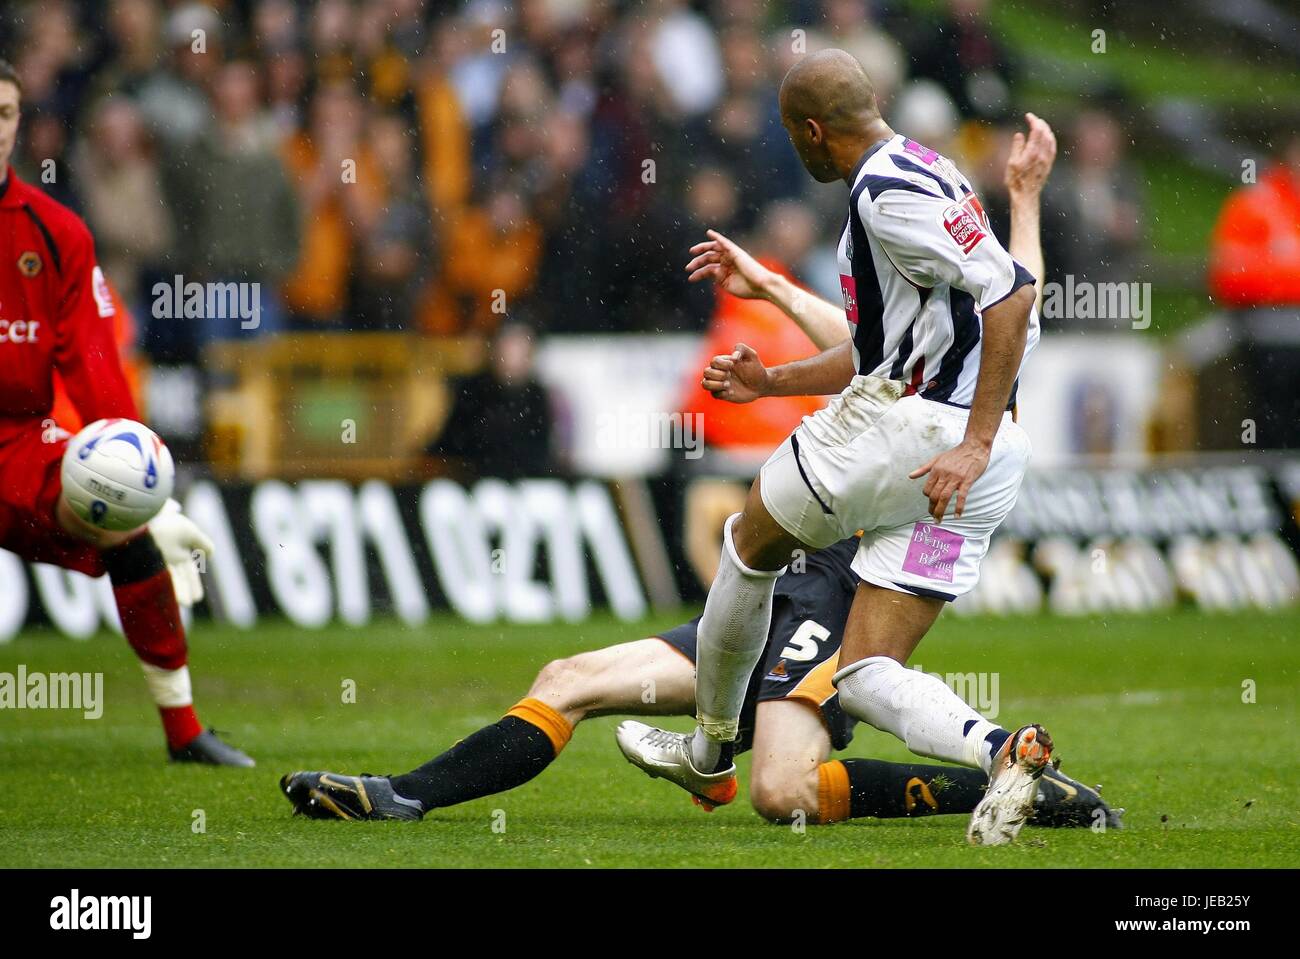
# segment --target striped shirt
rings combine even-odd
[[[1036,279],[1010,256],[993,234],[978,196],[949,159],[899,134],[871,146],[853,174],[849,213],[838,247],[841,287],[852,334],[855,371],[906,382],[907,393],[968,408],[974,396],[980,362],[982,312]],[[1039,339],[1039,321],[1036,310],[1031,310],[1025,358]]]

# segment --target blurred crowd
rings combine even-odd
[[[1018,66],[989,24],[984,0],[950,0],[925,21],[897,3],[862,0],[635,0],[347,0],[169,3],[162,0],[35,0],[8,6],[0,36],[24,83],[25,121],[15,166],[88,219],[106,272],[138,318],[145,350],[158,360],[191,360],[210,339],[286,330],[401,330],[490,336],[507,316],[543,332],[703,330],[713,309],[713,291],[684,282],[684,250],[710,226],[759,242],[793,275],[833,297],[838,294],[832,248],[844,211],[839,191],[818,188],[802,171],[780,125],[775,93],[784,71],[803,54],[832,44],[848,49],[867,65],[893,127],[952,156],[977,179],[996,229],[1007,229],[1002,164],[1022,108],[1016,97]],[[1097,106],[1062,121],[1063,156],[1046,204],[1045,235],[1051,267],[1086,278],[1130,277],[1143,245],[1141,184],[1125,156],[1127,138],[1113,114]],[[263,306],[256,331],[213,317],[185,324],[153,320],[150,290],[179,274],[187,282],[259,282]]]

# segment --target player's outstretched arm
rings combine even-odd
[[[850,338],[850,333],[843,309],[801,288],[785,277],[766,268],[741,247],[717,231],[707,230],[709,239],[690,248],[692,258],[686,266],[690,283],[710,279],[732,295],[748,299],[765,299],[777,306],[799,326],[820,350],[827,350]]]
[[[1057,149],[1056,138],[1049,124],[1032,113],[1027,113],[1028,135],[1019,132],[1015,134],[1004,174],[1004,180],[1009,192],[1011,217],[1009,253],[1038,279],[1037,306],[1041,309],[1045,272],[1045,263],[1041,243],[1040,218],[1041,194],[1055,161]]]
[[[773,274],[773,280],[769,288],[769,299],[798,325],[820,350],[825,351],[850,340],[851,334],[843,307],[834,304],[798,286],[781,274]]]

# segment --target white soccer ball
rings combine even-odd
[[[92,526],[111,531],[128,531],[145,525],[158,513],[172,494],[175,476],[174,464],[168,448],[154,432],[142,424],[128,419],[100,419],[85,427],[69,441],[62,462],[61,474],[64,498],[77,516]]]

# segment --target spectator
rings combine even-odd
[[[534,341],[531,329],[517,322],[506,322],[495,332],[487,369],[462,381],[439,438],[426,450],[432,456],[450,458],[453,469],[468,479],[480,477],[518,478],[548,476],[556,472],[551,453],[552,415],[545,390],[534,377]]]
[[[412,61],[427,44],[425,25],[420,15],[421,0],[389,0],[378,2],[371,1],[362,5],[359,19],[354,25],[353,43],[358,62],[364,65],[364,73],[369,82],[367,96],[387,108],[398,106],[404,101],[410,89]]]
[[[170,210],[165,200],[160,170],[139,109],[127,98],[115,95],[100,102],[92,113],[89,138],[77,148],[74,165],[84,201],[84,214],[96,238],[96,252],[105,274],[119,287],[134,310],[142,301],[142,273],[151,266],[161,263],[173,246],[174,232]]]
[[[988,0],[948,0],[946,11],[926,34],[914,56],[914,74],[933,78],[944,87],[956,103],[962,116],[999,120],[1010,112],[1011,92],[1015,82],[1015,60],[999,38],[999,32],[988,19]]]
[[[1073,274],[1075,282],[1134,282],[1140,279],[1137,275],[1144,238],[1140,226],[1143,216],[1143,200],[1140,176],[1125,156],[1124,134],[1114,116],[1101,110],[1087,110],[1076,119],[1066,159],[1047,187],[1044,198],[1044,235],[1059,237],[1059,248],[1054,252],[1062,274]]]
[[[83,209],[82,198],[75,177],[71,174],[69,152],[70,129],[68,123],[54,111],[37,106],[30,108],[24,105],[23,133],[12,161],[26,180],[40,184],[42,190],[55,199],[78,212]]]
[[[466,209],[455,218],[448,231],[444,277],[453,315],[438,318],[439,332],[460,332],[468,330],[490,335],[517,298],[523,298],[534,285],[542,252],[542,236],[539,223],[532,216],[525,195],[508,184],[487,190],[482,203]]]
[[[323,84],[312,99],[310,129],[286,143],[287,163],[295,181],[302,226],[302,240],[297,263],[284,286],[285,300],[297,323],[309,328],[344,329],[351,277],[356,264],[356,238],[372,231],[384,201],[384,187],[378,165],[363,139],[365,105],[350,80],[338,79]]]
[[[547,331],[593,331],[599,329],[609,312],[603,308],[603,262],[610,248],[606,241],[609,223],[601,216],[610,182],[607,172],[592,162],[588,127],[579,116],[562,112],[547,126],[547,179],[539,193],[538,213],[545,230],[544,250],[535,297],[536,311]]]
[[[952,157],[956,153],[954,141],[959,129],[960,118],[955,105],[944,89],[934,80],[922,79],[907,84],[899,94],[889,115],[891,122],[898,131],[942,154]]]
[[[440,41],[440,53],[448,64],[448,77],[457,94],[460,111],[470,128],[475,131],[491,122],[497,111],[500,94],[513,53],[508,42],[510,22],[504,5],[494,0],[479,1],[470,4],[462,19],[448,21],[444,24]]]
[[[587,157],[584,169],[572,178],[581,188],[547,251],[548,268],[543,281],[551,288],[540,307],[551,314],[550,329],[567,331],[670,330],[698,329],[705,315],[687,304],[696,294],[685,285],[678,260],[694,230],[683,204],[683,186],[700,167],[700,158],[680,135],[680,120],[671,113],[672,105],[648,56],[648,33],[629,28],[619,38],[616,74],[610,75],[591,121],[589,136],[580,138]],[[727,186],[729,216],[735,213],[734,185]]]
[[[537,63],[531,57],[523,56],[516,59],[506,73],[498,112],[493,122],[481,132],[479,149],[475,158],[475,167],[481,181],[510,182],[531,199],[543,174],[544,161],[541,156],[545,132],[552,107],[549,83]]]
[[[277,134],[273,121],[259,105],[257,69],[248,61],[232,61],[219,68],[212,81],[212,122],[193,144],[170,156],[165,175],[166,191],[177,221],[176,265],[187,282],[259,283],[261,304],[256,333],[272,332],[281,325],[277,288],[289,273],[299,248],[298,209],[277,150]],[[198,333],[198,343],[242,334],[242,324],[236,319],[208,315]]]
[[[74,5],[66,0],[47,0],[29,4],[20,9],[21,38],[16,54],[16,66],[24,85],[24,110],[51,117],[67,125],[74,121],[87,85],[91,46],[78,31]]]
[[[268,59],[284,51],[297,47],[301,42],[301,27],[297,8],[292,0],[257,0],[251,21],[250,37],[253,47],[261,58]]]
[[[824,5],[825,29],[833,44],[855,56],[866,70],[871,80],[882,110],[888,110],[895,94],[906,77],[907,64],[906,55],[899,43],[873,23],[873,14],[870,3],[865,0],[826,0]]]
[[[417,299],[428,276],[430,263],[436,258],[437,241],[424,192],[417,178],[409,123],[400,114],[388,113],[371,119],[367,138],[387,187],[387,201],[362,245],[354,328],[399,330],[411,327]]]
[[[1271,448],[1300,449],[1300,351],[1300,134],[1292,130],[1278,140],[1282,145],[1276,163],[1261,174],[1256,184],[1238,188],[1226,201],[1211,238],[1209,290],[1218,302],[1235,310],[1229,321],[1241,345],[1233,363],[1248,388],[1250,419],[1258,421],[1260,444]]]
[[[250,45],[264,71],[267,106],[282,139],[290,137],[303,125],[309,71],[303,45],[303,25],[297,8],[291,0],[261,0],[255,6],[251,21]]]
[[[1300,306],[1300,133],[1291,132],[1284,141],[1277,162],[1260,174],[1256,184],[1239,188],[1229,197],[1220,214],[1211,241],[1209,272],[1210,293],[1222,304],[1237,307],[1270,306]]]
[[[351,48],[351,38],[355,25],[355,12],[351,0],[318,0],[311,11],[308,31],[310,55],[313,61],[315,75],[324,82],[329,83],[354,78],[357,72]]]
[[[276,126],[278,139],[282,141],[290,139],[304,124],[308,72],[306,58],[300,49],[288,48],[272,55],[266,62],[266,80],[269,114]]]
[[[560,109],[569,114],[585,117],[590,115],[596,104],[598,95],[593,44],[589,30],[570,29],[555,39],[554,66],[557,77],[557,101]]]
[[[157,0],[112,0],[106,21],[110,43],[111,54],[94,84],[102,94],[123,93],[135,98],[162,67],[162,17]]]
[[[613,73],[606,77],[603,94],[591,119],[591,163],[609,178],[608,193],[604,201],[605,214],[627,231],[640,215],[665,199],[662,183],[669,189],[684,181],[685,171],[694,166],[695,150],[683,141],[681,119],[651,60],[650,34],[630,25],[623,30],[614,53]]]
[[[742,201],[739,212],[743,228],[752,228],[763,202],[798,194],[804,187],[805,174],[789,144],[787,135],[781,124],[776,88],[765,73],[766,57],[759,34],[749,26],[731,26],[722,34],[722,48],[727,80],[724,96],[708,117],[700,133],[689,132],[709,161],[725,167],[735,176]]]
[[[414,72],[414,98],[421,139],[422,177],[428,193],[429,206],[439,217],[456,214],[468,199],[471,180],[470,133],[455,87],[447,75],[444,59],[435,47],[420,60]],[[445,29],[434,36],[437,42],[446,43],[453,34],[451,30]]]
[[[166,21],[165,34],[171,57],[169,68],[152,72],[140,83],[135,95],[152,130],[168,148],[182,149],[195,141],[205,130],[211,118],[211,110],[206,92],[222,60],[222,30],[220,17],[211,7],[197,3],[189,3],[177,8]]]
[[[606,278],[616,287],[606,292],[614,329],[623,331],[700,332],[713,305],[712,292],[705,286],[689,284],[681,264],[686,250],[710,227],[727,231],[735,226],[741,205],[737,182],[730,172],[718,166],[702,166],[686,180],[684,207],[677,206],[670,194],[627,225],[615,259],[605,261]]]
[[[650,33],[649,52],[651,60],[675,110],[688,117],[702,114],[714,106],[722,92],[723,80],[721,57],[716,36],[710,25],[683,0],[657,0],[653,5],[654,18]]]

